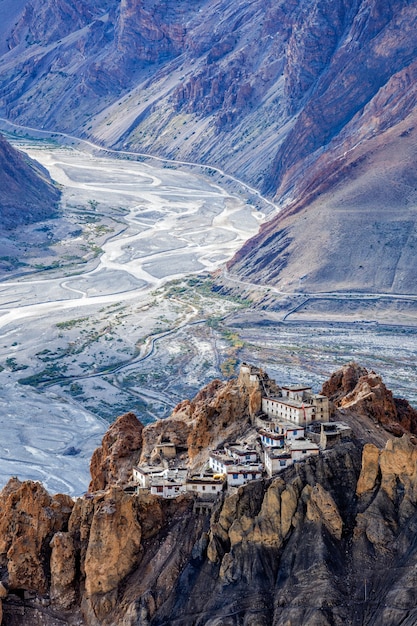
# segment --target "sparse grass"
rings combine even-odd
[[[60,329],[64,329],[68,330],[78,326],[89,320],[88,319],[87,317],[81,317],[83,318],[78,318],[65,321],[56,323],[56,327]]]
[[[60,380],[63,376],[64,372],[67,370],[67,366],[63,364],[59,366],[57,364],[53,364],[40,372],[24,378],[18,380],[19,384],[23,385],[27,385],[31,386],[36,387],[41,384]]]
[[[237,332],[234,332],[228,329],[221,332],[222,336],[226,341],[230,343],[231,347],[237,351],[244,347],[244,342],[239,336]]]
[[[230,357],[224,361],[220,366],[221,371],[224,377],[228,378],[234,375],[235,373],[238,362],[237,358],[233,357]]]
[[[6,367],[12,371],[13,372],[15,372],[23,370],[28,368],[28,365],[18,364],[15,358],[12,357],[8,357],[5,362]]]

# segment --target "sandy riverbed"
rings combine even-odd
[[[92,450],[99,444],[107,424],[70,398],[47,391],[38,392],[17,382],[25,375],[38,370],[40,355],[72,352],[62,327],[68,319],[79,318],[93,321],[98,312],[117,303],[144,309],[152,299],[154,290],[169,280],[212,269],[232,256],[245,240],[257,231],[263,216],[254,207],[231,195],[206,176],[161,166],[157,167],[129,160],[100,157],[78,150],[26,143],[23,147],[28,154],[42,163],[63,187],[63,218],[72,220],[76,228],[77,214],[82,216],[82,206],[92,214],[112,216],[113,208],[120,226],[117,236],[107,236],[95,263],[50,273],[23,276],[19,279],[3,280],[0,285],[0,363],[6,369],[0,374],[3,391],[1,401],[0,482],[4,483],[11,474],[23,479],[42,480],[50,490],[78,494],[86,489],[88,482],[88,465]],[[96,356],[90,347],[70,360],[75,373],[82,367],[94,369]],[[137,333],[138,318],[136,314],[123,321],[125,335]],[[144,314],[140,318],[141,333],[144,337],[154,327],[155,319]],[[67,256],[81,242],[75,237],[65,242]],[[47,367],[49,357],[42,356]]]

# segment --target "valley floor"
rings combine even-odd
[[[332,294],[285,294],[266,287],[252,286],[225,274],[222,281],[229,289],[220,288],[209,272],[220,266],[256,231],[265,215],[241,194],[232,194],[211,177],[166,162],[154,167],[136,160],[115,158],[58,144],[54,141],[22,138],[13,141],[44,165],[63,188],[62,218],[28,228],[2,239],[0,298],[0,376],[4,384],[3,407],[9,433],[0,450],[0,479],[3,483],[10,474],[43,480],[49,489],[81,493],[88,481],[88,459],[105,431],[105,421],[133,409],[144,423],[168,415],[179,400],[192,397],[208,380],[232,375],[240,359],[263,367],[282,384],[301,380],[317,389],[336,368],[353,359],[381,374],[392,391],[417,405],[415,299],[378,298],[347,294],[341,299]],[[19,439],[29,419],[33,419],[24,441]]]

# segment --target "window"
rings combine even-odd
[[[248,477],[248,475],[246,474],[244,474],[244,479],[247,479]]]
[[[286,461],[284,460],[280,460],[280,462],[279,462],[281,467],[287,466],[286,465]]]
[[[204,484],[202,487],[203,492],[204,491],[205,491],[206,488]]]
[[[216,490],[216,486],[214,484],[212,487],[212,491],[215,491]]]
[[[238,479],[238,474],[233,474],[233,479],[236,480]]]
[[[158,486],[157,489],[157,493],[163,493],[163,488],[162,486]]]

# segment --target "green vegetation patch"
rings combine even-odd
[[[67,329],[65,330],[71,329],[80,325],[87,321],[88,321],[88,317],[83,317],[81,318],[73,319],[61,322],[56,323],[56,327],[60,329]]]

